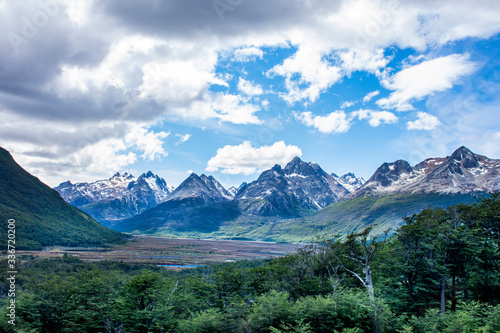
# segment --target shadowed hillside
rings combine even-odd
[[[56,191],[52,189],[30,174],[17,164],[7,150],[0,148],[0,218],[2,222],[2,234],[7,235],[5,231],[7,226],[6,222],[9,218],[16,220],[16,249],[38,249],[44,246],[60,245],[65,246],[92,246],[123,241],[125,236],[117,232],[104,227],[87,214],[65,202]],[[1,248],[6,248],[6,237],[0,239]]]

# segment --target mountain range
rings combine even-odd
[[[234,187],[227,190],[212,176],[191,174],[176,190],[164,180],[151,172],[142,175],[137,179],[127,173],[117,173],[108,180],[102,180],[91,183],[81,183],[73,184],[68,181],[55,188],[66,201],[87,212],[102,222],[114,222],[133,217],[164,202],[181,200],[190,198],[193,205],[209,205],[233,200],[238,201],[246,214],[270,217],[300,217],[322,209],[336,202],[361,197],[367,195],[381,196],[395,194],[448,194],[459,193],[463,194],[496,191],[500,190],[500,161],[475,154],[465,147],[460,147],[450,156],[443,158],[431,158],[412,166],[407,161],[401,160],[389,163],[383,163],[367,181],[350,173],[340,176],[329,174],[314,162],[307,163],[296,157],[284,167],[277,165],[265,171],[254,181],[248,184],[244,183],[238,189]]]
[[[174,188],[163,179],[149,171],[141,175],[137,178],[126,172],[122,174],[118,172],[110,178],[89,183],[86,182],[73,184],[69,181],[60,184],[55,189],[65,201],[82,210],[88,213],[101,222],[118,220],[131,217],[151,208],[164,201],[172,192]]]
[[[407,161],[399,160],[392,163],[384,163],[378,168],[369,180],[354,192],[350,194],[347,198],[359,197],[367,194],[384,195],[397,193],[402,194],[416,194],[437,193],[441,194],[491,192],[500,191],[500,160],[490,159],[484,156],[475,154],[465,147],[459,147],[451,156],[444,158],[433,158],[427,159],[412,167]]]
[[[227,190],[212,176],[192,174],[175,189],[152,171],[136,177],[127,173],[117,173],[109,179],[88,183],[62,183],[54,191],[18,165],[8,151],[0,147],[0,218],[5,219],[16,219],[17,245],[19,249],[37,249],[53,245],[74,246],[103,245],[123,241],[125,236],[115,231],[142,234],[149,234],[180,237],[236,239],[295,242],[314,241],[315,237],[353,232],[376,223],[375,231],[380,232],[389,227],[396,228],[402,221],[402,217],[416,213],[429,206],[445,207],[452,204],[473,201],[488,192],[500,191],[500,161],[476,154],[461,146],[448,157],[427,159],[413,166],[403,160],[382,164],[366,182],[351,173],[339,176],[327,173],[316,163],[302,161],[298,156],[283,167],[277,165],[263,172],[255,181]],[[80,207],[90,214],[85,213],[74,206]],[[108,229],[101,224],[109,226],[116,231]],[[98,218],[101,225],[92,218]]]
[[[465,147],[460,147],[449,157],[428,159],[413,166],[403,160],[382,164],[366,182],[351,173],[339,177],[334,174],[328,174],[315,162],[305,162],[296,157],[284,167],[277,165],[265,171],[254,181],[228,191],[211,176],[192,174],[160,204],[128,219],[115,220],[109,225],[116,230],[128,232],[191,237],[211,237],[289,241],[297,241],[323,230],[336,226],[332,232],[341,230],[347,232],[377,222],[380,230],[386,227],[396,227],[403,216],[413,214],[428,206],[445,206],[456,203],[474,201],[477,195],[500,190],[500,161],[475,154]]]

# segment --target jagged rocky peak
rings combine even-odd
[[[413,172],[413,168],[411,166],[407,161],[403,160],[398,160],[391,163],[384,163],[379,167],[368,181],[367,183],[371,182],[375,182],[379,183],[382,187],[390,186],[393,182],[398,180],[402,174],[410,174]]]
[[[461,166],[468,169],[471,168],[479,167],[479,161],[476,155],[466,147],[462,146],[453,152],[453,153],[450,157],[450,159],[460,163]]]
[[[355,173],[349,172],[339,177],[334,172],[330,175],[340,184],[345,187],[348,191],[352,193],[360,187],[365,183],[365,180],[361,177],[356,177]]]
[[[420,173],[427,174],[431,173],[431,172],[448,160],[445,158],[429,158],[415,165],[413,168],[415,171]]]
[[[201,179],[200,178],[196,173],[192,172],[186,179],[185,181],[190,180],[190,181],[195,180]]]
[[[118,182],[129,182],[135,180],[135,177],[127,172],[122,173],[118,172],[108,179],[113,183]]]
[[[303,162],[298,156],[295,156],[290,162],[286,164],[285,169],[285,170],[294,171],[298,171],[297,169],[301,168],[302,167],[308,163]]]
[[[186,199],[200,199],[206,204],[226,201],[232,199],[232,197],[222,185],[212,176],[207,176],[203,173],[200,177],[195,173],[191,173],[170,195],[167,201],[181,200]]]
[[[154,178],[159,177],[152,172],[153,171],[148,171],[147,173],[143,173],[140,177],[141,179],[141,177],[146,178]]]
[[[134,176],[132,175],[127,172],[125,172],[122,174],[119,172],[115,173],[111,178],[124,178],[126,179],[132,177]]]
[[[230,187],[230,189],[228,189],[228,192],[234,191],[233,197],[236,197],[240,191],[242,191],[247,185],[248,187],[248,183],[246,182],[242,182],[238,188],[237,188],[233,186],[234,190],[233,191]]]
[[[445,158],[429,158],[419,163],[412,168],[404,161],[397,161],[393,163],[384,163],[375,173],[368,182],[357,190],[352,196],[359,196],[367,194],[381,195],[399,193],[411,194],[432,193],[448,194],[453,193],[472,193],[497,191],[500,187],[500,179],[499,175],[500,165],[500,160],[490,159],[484,156],[475,154],[467,148],[462,146],[456,150],[449,156]]]
[[[57,186],[61,188],[66,188],[72,186],[73,186],[72,182],[68,180],[68,181],[62,183]]]
[[[90,214],[99,221],[110,220],[115,220],[130,217],[156,205],[164,201],[173,189],[171,185],[167,184],[165,180],[155,175],[150,171],[137,178],[127,172],[116,172],[113,176],[108,179],[99,180],[89,183],[79,183],[73,184],[68,181],[61,184],[54,189],[58,191],[65,201],[85,211]]]
[[[174,190],[173,186],[169,184],[162,178],[150,171],[146,172],[148,173],[143,173],[137,180],[137,182],[132,182],[128,184],[130,188],[138,184],[144,185],[145,184],[154,191],[155,191],[161,194],[160,196],[157,195],[159,202],[164,201],[169,194]]]
[[[271,171],[278,172],[276,173],[281,173],[282,169],[280,165],[279,164],[275,164],[271,169]]]
[[[363,183],[365,182],[363,178],[361,177],[356,177],[356,175],[354,173],[350,172],[339,177],[332,173],[332,177],[341,179],[347,182],[354,183]]]
[[[231,194],[211,175],[207,176],[203,174],[202,173],[202,178],[209,187],[214,190],[221,194],[225,199],[229,199],[232,198]]]
[[[238,188],[234,187],[236,186],[232,186],[228,188],[227,191],[230,195],[234,197],[238,191]]]
[[[257,200],[260,208],[252,210],[252,214],[265,214],[272,204],[272,209],[286,214],[298,209],[320,209],[338,200],[350,192],[341,185],[321,168],[318,164],[311,162],[304,162],[299,157],[295,157],[283,168],[277,165],[261,174],[257,180],[241,188],[235,196],[235,200],[245,200],[252,199]],[[262,204],[262,199],[266,200],[267,204]]]
[[[185,188],[196,186],[201,186],[201,184],[205,184],[205,183],[201,178],[200,176],[193,172],[180,184],[174,192],[178,192]]]
[[[322,171],[318,164],[312,162],[308,163],[303,161],[298,157],[294,157],[285,167],[283,171],[285,175],[294,175],[307,176],[315,174]]]
[[[166,186],[168,185],[168,188],[173,188],[173,186],[169,185],[167,184],[165,180],[159,176],[155,174],[151,171],[149,171],[146,173],[141,174],[138,179],[146,179],[150,180],[148,182],[154,181],[155,182],[159,185],[163,185]]]
[[[215,179],[212,175],[206,176],[208,175],[203,174],[199,177],[205,181],[213,182]]]

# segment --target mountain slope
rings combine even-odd
[[[263,216],[297,216],[312,212],[327,206],[332,203],[337,201],[350,192],[341,185],[331,176],[321,169],[318,164],[303,162],[300,158],[296,157],[283,168],[276,164],[272,169],[263,172],[257,180],[241,188],[235,196],[234,200],[241,201],[246,201],[249,207],[247,213]]]
[[[16,219],[16,249],[39,249],[44,246],[58,245],[69,246],[79,246],[102,245],[109,243],[123,241],[125,236],[117,232],[104,227],[87,214],[65,202],[56,191],[44,184],[17,164],[7,150],[0,148],[0,217],[3,222],[10,219]],[[2,248],[5,248],[6,236],[0,240]],[[3,234],[6,235],[6,223],[2,223]]]
[[[349,199],[367,195],[412,194],[423,194],[434,193],[447,194],[460,193],[465,194],[470,193],[491,192],[500,190],[500,160],[490,159],[484,156],[475,154],[465,147],[459,147],[452,155],[445,158],[434,158],[428,159],[412,167],[408,162],[401,160],[391,163],[384,163],[377,169],[370,179],[357,190],[345,198]]]
[[[62,183],[54,189],[58,191],[65,201],[79,208],[88,213],[100,222],[117,220],[130,217],[138,214],[166,200],[174,188],[164,180],[150,171],[137,178],[125,172],[124,174],[117,173],[109,179],[96,181],[91,183],[79,183],[73,184],[69,181]]]
[[[190,198],[196,198],[201,200],[205,204],[217,203],[230,200],[234,197],[212,176],[207,176],[203,174],[199,176],[193,172],[189,177],[180,184],[171,194],[168,198],[168,201],[180,200]]]
[[[279,241],[283,235],[311,235],[332,237],[336,233],[343,235],[361,230],[368,226],[376,224],[373,230],[374,234],[381,233],[390,228],[395,229],[403,222],[403,217],[415,214],[428,207],[446,207],[455,204],[473,202],[477,201],[477,196],[472,194],[420,194],[414,195],[394,194],[381,197],[369,196],[360,197],[345,201],[337,202],[312,215],[293,222],[289,221],[275,228],[272,238]],[[300,237],[287,237],[292,241]]]
[[[211,176],[192,174],[185,180],[174,190],[166,201],[132,218],[109,224],[113,229],[128,232],[151,233],[157,233],[164,229],[169,228],[179,232],[191,231],[204,232],[210,232],[216,230],[222,221],[233,220],[240,214],[236,206],[232,204],[232,197],[218,181]]]
[[[322,237],[331,238],[338,234],[343,235],[359,231],[368,226],[375,224],[374,233],[381,233],[390,228],[395,229],[403,222],[403,217],[417,213],[428,207],[446,207],[453,204],[475,202],[476,196],[468,194],[443,195],[437,194],[425,194],[423,195],[391,195],[382,197],[366,196],[344,201],[337,202],[309,216],[293,219],[277,219],[270,221],[259,220],[254,216],[240,216],[234,221],[221,223],[220,228],[215,232],[203,235],[203,237],[256,240],[263,241],[288,242],[315,242]]]
[[[381,233],[390,228],[396,229],[403,221],[403,216],[410,216],[430,206],[446,207],[453,204],[475,202],[476,196],[469,194],[455,194],[451,195],[431,194],[421,195],[391,195],[380,197],[366,196],[344,201],[335,202],[331,205],[308,216],[297,218],[264,217],[245,213],[244,201],[231,201],[197,207],[183,201],[163,203],[139,215],[124,221],[114,227],[117,230],[141,234],[159,235],[172,237],[230,239],[283,242],[316,242],[320,236],[330,238],[337,234],[344,235],[351,232],[355,232],[373,224],[378,224],[374,229],[374,233]]]

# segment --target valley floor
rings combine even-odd
[[[266,259],[279,257],[294,252],[299,247],[305,245],[295,244],[245,241],[188,239],[140,236],[135,236],[125,244],[115,245],[108,248],[75,248],[55,247],[46,249],[42,251],[18,251],[18,255],[30,255],[38,257],[61,257],[65,254],[77,257],[85,261],[102,261],[107,260],[134,263],[157,265],[175,269],[186,267],[193,267],[202,266],[209,263],[226,262],[249,259]]]

